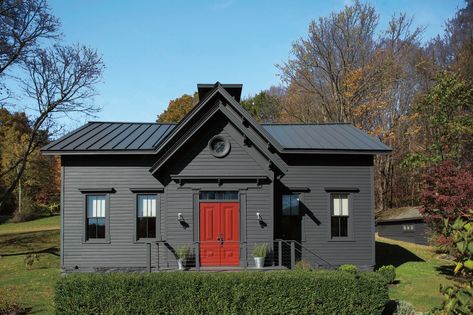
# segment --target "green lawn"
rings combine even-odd
[[[396,266],[397,284],[391,286],[389,291],[391,299],[398,300],[405,300],[413,304],[417,311],[425,312],[440,304],[443,298],[439,292],[440,285],[446,285],[455,283],[445,275],[451,273],[452,262],[447,260],[439,259],[432,247],[419,245],[382,238],[377,238],[377,265],[383,265],[392,264]]]
[[[0,291],[14,291],[18,297],[18,301],[24,308],[31,308],[31,314],[53,314],[54,310],[53,301],[54,285],[59,277],[59,217],[55,216],[22,223],[4,223],[0,224]],[[39,253],[39,261],[35,262],[31,268],[27,268],[24,261],[24,256],[29,253]]]
[[[52,216],[31,221],[20,223],[12,223],[8,221],[4,223],[0,224],[0,235],[21,233],[42,231],[49,230],[59,230],[59,221],[60,217],[58,216]]]
[[[54,292],[54,285],[59,277],[59,217],[55,216],[22,223],[0,223],[0,295],[2,290],[13,290],[17,293],[19,302],[25,307],[31,308],[31,314],[54,314],[53,298]],[[439,259],[430,247],[395,241],[387,239],[377,238],[377,265],[392,264],[397,267],[398,283],[390,287],[390,298],[405,300],[413,304],[417,311],[427,311],[441,303],[442,297],[439,292],[439,284],[452,284],[452,280],[447,279],[441,270],[449,270],[444,266],[451,266],[452,262]],[[27,253],[40,253],[40,261],[34,263],[31,269],[27,268],[23,259]]]

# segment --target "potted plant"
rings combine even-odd
[[[264,267],[264,263],[265,259],[269,252],[269,245],[266,243],[262,243],[260,244],[255,244],[254,248],[253,249],[253,255],[255,262],[255,264],[256,268],[261,269]]]
[[[186,265],[187,260],[190,255],[190,248],[186,246],[179,246],[176,250],[176,255],[178,259],[177,258],[178,268],[180,270],[184,270]]]

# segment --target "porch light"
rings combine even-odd
[[[178,221],[180,222],[184,222],[185,220],[182,214],[183,213],[178,213]]]
[[[263,219],[260,213],[261,212],[257,212],[256,214],[258,221],[263,221]]]

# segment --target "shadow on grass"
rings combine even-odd
[[[376,241],[376,268],[385,265],[392,265],[397,267],[407,262],[421,262],[425,261],[410,251],[398,245],[381,242]]]
[[[46,231],[42,232],[35,232],[1,236],[0,239],[0,256],[13,256],[31,254],[49,253],[59,257],[59,231]]]

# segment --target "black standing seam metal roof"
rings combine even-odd
[[[144,123],[116,122],[90,122],[42,148],[45,153],[58,154],[76,153],[111,152],[147,153],[157,148],[170,132],[175,128],[176,124]],[[391,149],[382,143],[376,138],[369,135],[350,124],[333,123],[335,124],[262,124],[263,128],[287,151],[309,150],[320,151],[359,151],[379,153],[392,151]]]

